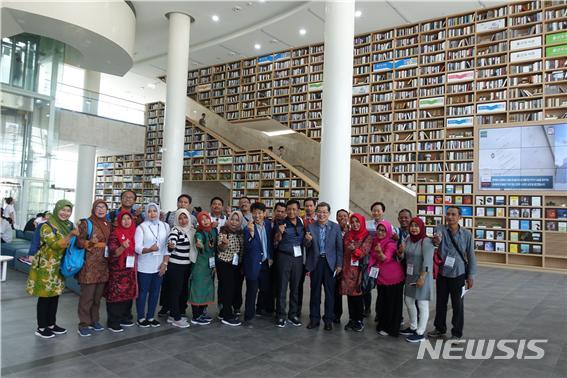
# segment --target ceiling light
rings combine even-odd
[[[219,20],[219,19],[218,15],[212,15],[212,17],[211,17],[214,22],[218,22]]]
[[[254,48],[258,50],[261,49],[261,45],[257,43],[254,45]]]
[[[148,85],[147,83],[147,87],[151,89],[155,89],[156,87],[157,86],[153,83],[149,83]]]
[[[305,35],[306,34],[306,30],[303,28],[299,30],[299,34],[301,35]]]
[[[361,18],[362,12],[360,10],[356,10],[355,13],[355,17],[359,18],[360,16]]]
[[[264,134],[270,137],[291,134],[295,133],[296,132],[290,129],[288,130],[282,130],[266,132],[266,131],[263,132]]]

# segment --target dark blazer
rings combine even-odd
[[[325,250],[327,263],[332,271],[335,271],[336,267],[342,267],[343,263],[343,240],[341,230],[339,225],[332,221],[328,221],[325,244],[326,246]],[[319,228],[319,223],[316,223],[307,226],[307,232],[310,232],[313,238],[311,242],[305,241],[304,244],[307,250],[305,267],[307,271],[311,272],[316,268],[320,253]]]
[[[245,277],[249,280],[257,280],[260,272],[262,261],[262,245],[258,229],[256,224],[254,224],[254,236],[252,239],[247,226],[244,230],[244,244],[243,267]],[[273,259],[272,227],[270,220],[265,220],[264,223],[267,239],[267,247],[268,259]]]

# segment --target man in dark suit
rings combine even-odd
[[[243,268],[246,281],[245,316],[245,327],[252,328],[250,321],[255,317],[256,309],[266,311],[272,301],[270,285],[270,267],[273,261],[272,240],[272,226],[270,221],[265,219],[265,205],[259,201],[251,205],[252,219],[244,230],[244,245]],[[258,290],[260,290],[260,296],[256,305],[256,301],[258,294]]]
[[[335,277],[342,271],[343,255],[343,245],[341,229],[338,224],[329,220],[330,210],[330,204],[322,202],[317,205],[317,222],[308,226],[307,227],[304,244],[307,249],[306,256],[306,269],[310,274],[311,286],[310,309],[310,321],[307,327],[309,329],[317,328],[320,322],[321,286],[323,286],[325,293],[325,312],[323,318],[325,325],[324,330],[331,330],[334,317],[334,303]]]

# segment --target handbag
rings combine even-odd
[[[440,268],[444,263],[444,262],[439,253],[439,252],[438,248],[435,248],[433,256],[433,271],[432,273],[433,279],[437,279],[440,269]]]

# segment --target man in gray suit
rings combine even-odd
[[[317,328],[320,324],[321,286],[323,286],[325,293],[325,312],[323,318],[325,325],[324,330],[332,330],[332,323],[334,316],[334,302],[335,278],[342,269],[343,259],[343,244],[341,230],[338,224],[329,220],[329,217],[331,209],[329,204],[321,201],[317,206],[316,210],[317,216],[317,222],[309,225],[304,240],[304,244],[307,250],[306,255],[306,263],[305,267],[310,275],[311,286],[310,309],[310,321],[307,327],[309,329]]]

